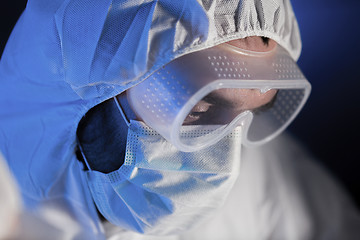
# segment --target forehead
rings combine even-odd
[[[269,51],[274,48],[277,44],[275,41],[269,38],[262,37],[258,36],[251,36],[249,37],[244,38],[228,41],[227,43],[239,48],[252,51],[261,52],[265,52]]]

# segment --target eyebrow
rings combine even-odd
[[[269,40],[271,40],[267,37],[263,37],[263,35],[261,38],[264,44],[264,45],[268,46],[269,44]]]
[[[210,93],[202,99],[202,100],[207,102],[211,104],[227,108],[230,108],[235,107],[240,108],[242,107],[244,103],[242,102],[238,102],[235,104],[231,101],[229,101],[216,95],[214,92]],[[266,111],[273,107],[274,104],[277,98],[278,92],[277,92],[273,98],[268,102],[267,103],[256,108],[250,109],[243,109],[244,111],[247,110],[252,111],[254,114]]]

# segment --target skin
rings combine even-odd
[[[269,103],[273,99],[277,92],[277,90],[270,90],[262,94],[259,90],[251,89],[220,89],[213,92],[201,101],[195,106],[187,117],[184,122],[185,125],[198,124],[202,124],[201,118],[206,119],[206,123],[209,123],[208,119],[216,119],[214,123],[216,124],[231,121],[231,119],[227,119],[215,117],[219,115],[229,115],[232,117],[244,111],[258,108]],[[255,36],[230,41],[226,43],[242,49],[258,52],[265,52],[270,51],[276,47],[277,43],[271,39],[265,42],[261,37]],[[223,114],[218,112],[224,112],[226,111],[231,114]],[[136,120],[142,120],[138,115]]]
[[[93,169],[104,173],[108,173],[119,169],[122,164],[125,157],[126,143],[126,139],[128,127],[118,112],[114,110],[114,101],[109,100],[95,107],[87,113],[87,118],[80,122],[78,130],[78,138],[91,169]],[[238,113],[247,109],[253,109],[271,102],[277,91],[269,91],[263,94],[256,90],[222,89],[212,93],[211,98],[205,99],[195,106],[190,114],[189,114],[185,124],[202,124],[199,120],[203,119],[208,120],[203,124],[216,124],[222,121],[228,123],[234,116],[233,112]],[[229,43],[247,50],[256,51],[269,51],[276,46],[276,42],[269,40],[267,45],[260,37],[250,37],[248,38],[231,41]],[[127,99],[126,92],[117,96],[128,119],[142,120],[132,111]],[[103,141],[105,134],[110,141]],[[99,119],[104,119],[107,124],[103,124]],[[226,120],[223,116],[229,117]]]
[[[275,48],[277,44],[274,40],[270,39],[269,39],[267,44],[265,43],[264,42],[262,38],[257,36],[251,36],[253,37],[249,37],[241,39],[234,40],[227,42],[227,43],[242,49],[253,51],[261,52],[265,52],[270,51]]]

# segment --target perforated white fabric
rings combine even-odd
[[[217,143],[216,146],[190,153],[182,152],[168,142],[159,134],[141,122],[131,120],[127,138],[127,150],[124,164],[117,170],[105,175],[95,171],[87,171],[87,177],[94,201],[102,214],[107,220],[121,228],[150,235],[169,235],[178,234],[194,228],[207,219],[223,205],[237,178],[240,170],[241,140],[241,127],[237,128],[230,134]],[[202,133],[194,130],[191,134],[197,136]],[[107,191],[108,188],[114,188],[111,192]]]
[[[64,77],[76,93],[85,98],[110,94],[114,95],[132,86],[145,78],[154,71],[174,59],[184,54],[216,45],[230,40],[252,36],[266,36],[276,41],[288,51],[294,59],[298,58],[301,46],[297,23],[289,1],[276,0],[272,1],[248,0],[215,1],[210,0],[170,1],[161,0],[157,1],[130,0],[98,1],[74,1],[70,0],[62,3],[56,12],[55,18],[59,35],[58,43],[53,50],[62,51],[64,67]]]
[[[184,54],[210,47],[229,40],[251,36],[266,36],[276,41],[288,51],[295,60],[299,57],[301,46],[298,28],[289,0],[245,0],[241,1],[235,0],[189,0],[185,1],[163,0],[29,0],[26,9],[17,24],[7,45],[0,62],[0,146],[18,183],[26,208],[35,211],[47,206],[59,209],[70,218],[80,226],[73,238],[88,239],[104,239],[104,233],[84,176],[84,172],[75,155],[76,131],[79,121],[90,108],[133,86],[170,61]],[[257,185],[266,186],[270,182],[266,179]],[[250,179],[248,183],[250,193],[254,182]],[[246,231],[258,231],[257,226]],[[271,199],[272,195],[268,195],[265,199]],[[310,202],[309,211],[313,209]]]

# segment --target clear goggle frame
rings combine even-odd
[[[272,139],[279,134],[292,122],[307,100],[311,90],[311,86],[286,50],[279,46],[267,52],[255,52],[241,49],[229,44],[222,44],[211,48],[188,54],[177,59],[164,66],[142,82],[127,91],[127,97],[130,105],[134,111],[145,123],[163,136],[180,150],[186,152],[196,151],[214,144],[229,133],[237,126],[243,126],[243,144],[249,146],[262,144]]]

